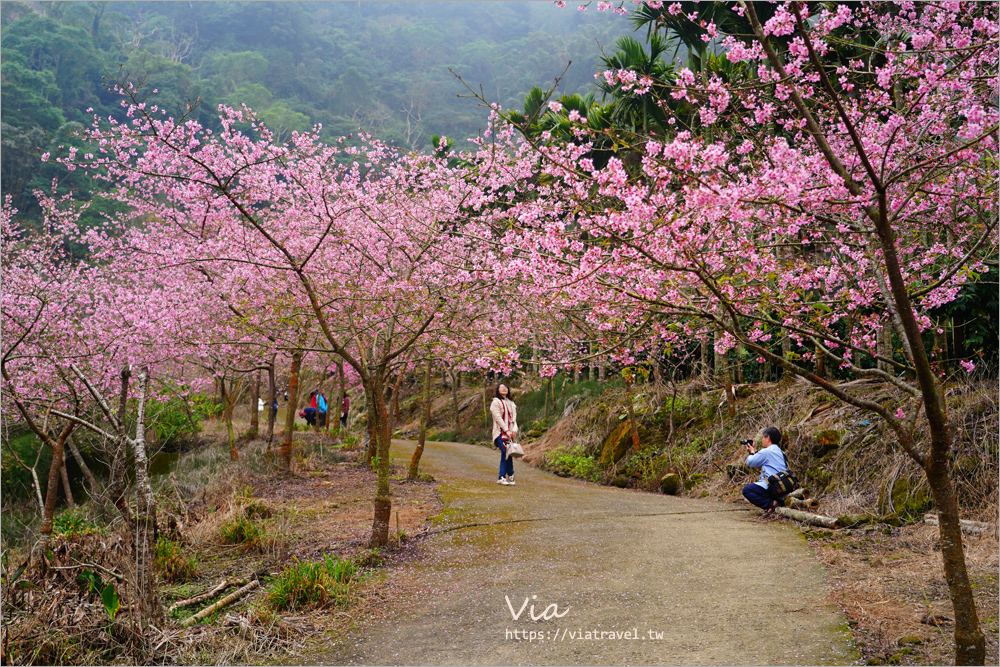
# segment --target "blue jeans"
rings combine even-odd
[[[498,478],[502,478],[506,475],[513,476],[513,459],[507,456],[507,448],[503,443],[502,436],[498,436],[493,443],[501,450],[501,455]]]
[[[775,499],[768,489],[762,487],[755,483],[752,483],[745,486],[742,491],[743,495],[749,502],[762,509],[766,510],[770,508],[771,501]]]

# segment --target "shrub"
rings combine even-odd
[[[70,509],[62,512],[53,517],[53,535],[59,536],[60,535],[71,538],[88,535],[94,533],[102,533],[102,531],[89,520],[85,514],[78,509]]]
[[[572,476],[591,481],[597,481],[600,474],[600,469],[594,457],[586,453],[583,447],[578,445],[567,450],[563,449],[549,452],[545,459],[545,468],[561,476]]]
[[[156,441],[163,446],[168,446],[176,442],[191,438],[197,434],[198,428],[199,415],[197,410],[190,411],[178,401],[162,402],[152,400],[148,408],[149,424],[154,430],[156,435]]]
[[[166,537],[161,535],[157,540],[154,546],[154,554],[157,568],[166,581],[183,581],[191,579],[197,576],[197,561],[195,557],[187,555],[183,551],[183,547]]]
[[[220,527],[220,535],[224,543],[231,544],[242,544],[251,549],[261,548],[265,541],[265,530],[261,526],[245,514],[241,513]]]
[[[269,586],[265,601],[269,606],[278,611],[314,607],[322,607],[332,604],[345,604],[350,589],[350,585],[357,575],[357,565],[351,560],[325,555],[323,561],[299,561],[285,569]]]

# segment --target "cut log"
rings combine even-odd
[[[212,598],[219,593],[232,586],[241,586],[247,583],[246,579],[232,581],[224,580],[214,588],[206,592],[190,598],[178,601],[169,607],[168,612],[172,612],[178,609],[190,606]]]
[[[778,507],[775,511],[781,515],[794,520],[813,525],[829,528],[838,528],[837,520],[834,518],[793,509],[785,507]]]
[[[966,520],[960,520],[961,529],[964,533],[971,534],[981,534],[997,530],[997,525],[995,524]],[[925,524],[938,526],[938,516],[934,514],[925,514],[924,520]]]
[[[793,509],[808,510],[813,510],[819,507],[819,501],[816,499],[808,499],[804,500],[796,497],[786,496],[785,501],[785,506]]]
[[[800,488],[784,496],[787,498],[797,498],[802,499],[808,497],[805,492],[804,488]]]
[[[198,621],[211,615],[211,614],[232,604],[244,596],[259,585],[259,580],[255,579],[236,591],[181,622],[181,627],[188,627]]]

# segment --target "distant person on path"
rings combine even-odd
[[[495,446],[501,451],[498,484],[505,485],[514,485],[513,459],[507,456],[507,448],[506,443],[513,439],[518,432],[516,417],[516,406],[509,396],[509,388],[502,383],[497,386],[490,409],[493,419],[493,429],[492,433]]]
[[[327,405],[325,397],[320,391],[319,387],[309,394],[309,406],[304,409],[301,414],[306,420],[309,426],[324,426],[327,410]]]
[[[317,422],[319,427],[324,427],[326,423],[328,408],[327,402],[325,396],[318,387],[316,391],[314,392],[313,401],[317,410]]]
[[[347,425],[349,408],[350,408],[350,401],[348,396],[345,391],[343,398],[341,409],[341,413],[340,420],[342,429],[346,429]]]
[[[746,461],[746,466],[761,468],[759,480],[744,487],[742,491],[744,497],[751,503],[770,513],[780,502],[771,494],[767,479],[770,475],[789,470],[783,453],[778,444],[782,438],[781,431],[774,427],[767,427],[762,434],[762,448],[758,451],[753,444],[746,445],[748,455]]]

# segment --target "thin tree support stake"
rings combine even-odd
[[[180,622],[181,627],[187,627],[209,616],[214,612],[229,606],[244,596],[259,585],[259,579],[254,579],[247,584],[236,591],[192,616]]]

